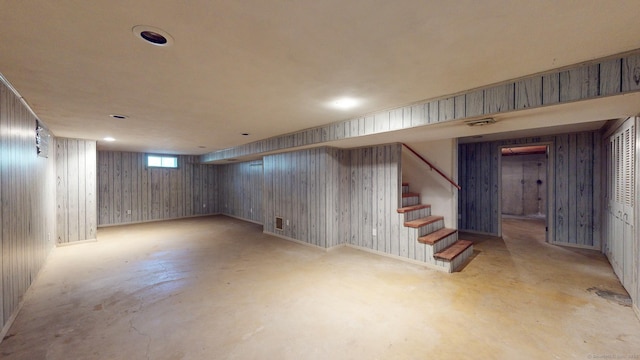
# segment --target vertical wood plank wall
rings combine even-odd
[[[55,162],[52,143],[48,159],[36,156],[35,135],[36,119],[20,100],[4,83],[0,82],[0,244],[1,248],[0,269],[0,325],[4,328],[11,315],[17,310],[19,304],[28,288],[41,268],[48,254],[54,245],[53,237],[55,233]]]
[[[56,174],[56,192],[57,206],[56,213],[57,223],[56,227],[57,231],[57,243],[68,243],[76,241],[96,239],[97,223],[96,146],[96,141],[88,140],[57,138],[55,148]]]
[[[349,232],[349,159],[348,150],[324,147],[268,156],[263,159],[264,173],[264,232],[273,233],[317,246],[327,248],[342,244],[347,241]],[[275,217],[282,217],[284,221],[283,230],[275,230]]]
[[[555,243],[600,249],[600,213],[597,200],[600,196],[599,173],[595,165],[599,163],[601,148],[601,134],[597,131],[541,137],[478,143],[460,144],[458,157],[461,189],[459,196],[459,229],[498,234],[499,208],[498,176],[500,172],[498,159],[500,146],[544,142],[552,142],[554,184],[553,193],[555,198],[553,202],[555,217],[547,222],[554,229],[555,239],[549,239]]]
[[[98,206],[98,226],[161,220],[218,213],[218,187],[215,166],[198,164],[198,156],[179,156],[179,169],[146,168],[145,153],[98,151],[97,162]]]
[[[220,213],[262,224],[263,220],[263,161],[255,161],[215,166],[218,174],[219,194],[218,196]]]
[[[400,144],[391,144],[350,150],[351,164],[350,204],[351,210],[351,235],[349,239],[349,244],[355,246],[399,256],[411,258],[407,249],[400,244],[402,240],[398,230],[402,224],[397,212],[400,203],[401,167],[401,159],[402,149]],[[376,236],[372,235],[376,228]]]
[[[383,111],[357,118],[269,138],[203,155],[202,162],[208,162],[275,151],[301,146],[318,145],[327,142],[444,122],[510,112],[516,110],[529,109],[640,91],[640,83],[634,79],[640,68],[640,53],[634,52],[596,60],[588,64],[576,64],[567,68],[557,69],[544,74],[538,74],[453,95],[448,95],[420,103]]]

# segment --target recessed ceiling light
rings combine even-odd
[[[102,140],[109,142],[111,142],[115,141],[115,138],[111,137],[106,137]]]
[[[245,136],[249,136],[251,134],[247,133],[242,133],[241,135]]]
[[[331,107],[342,110],[348,110],[358,106],[361,102],[360,100],[353,98],[348,97],[344,97],[335,100],[330,103]]]
[[[132,28],[134,35],[138,38],[150,44],[157,46],[170,46],[174,41],[172,37],[165,31],[161,29],[155,27],[144,25],[137,25]]]
[[[126,119],[127,117],[126,115],[118,114],[110,114],[109,116],[115,119]]]

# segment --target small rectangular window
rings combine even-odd
[[[147,155],[147,167],[173,168],[178,168],[178,156],[156,155]]]

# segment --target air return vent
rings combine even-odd
[[[471,126],[482,126],[492,124],[496,122],[497,121],[493,118],[483,118],[485,119],[474,120],[470,120],[465,122],[466,125]]]
[[[283,230],[283,218],[281,217],[275,217],[275,229],[278,230]]]

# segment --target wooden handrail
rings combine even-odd
[[[403,146],[405,147],[426,164],[430,167],[431,170],[435,170],[436,172],[450,183],[459,190],[462,188],[449,177],[440,170],[437,168],[422,156],[413,149],[406,144],[402,143]]]

